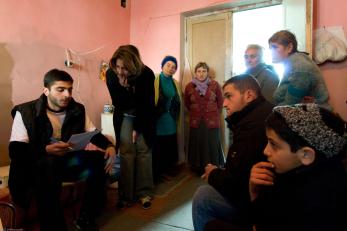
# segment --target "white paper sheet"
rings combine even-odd
[[[72,147],[73,150],[71,151],[76,151],[83,150],[90,141],[91,138],[95,135],[101,132],[100,130],[94,130],[96,131],[82,133],[78,134],[73,134],[68,141],[68,143],[71,143]]]

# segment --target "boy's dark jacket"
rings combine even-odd
[[[300,167],[284,174],[276,176],[274,187],[264,187],[257,198],[252,204],[253,216],[257,225],[257,231],[333,231],[347,230],[347,224],[346,220],[347,212],[347,178],[345,170],[340,160],[336,159],[326,161],[318,161],[310,166],[304,167]]]

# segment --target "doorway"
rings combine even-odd
[[[183,70],[180,81],[183,90],[188,83],[192,80],[194,73],[194,67],[198,62],[203,61],[208,63],[212,72],[212,77],[222,85],[225,81],[233,75],[242,73],[245,69],[243,55],[248,44],[255,43],[262,45],[265,49],[265,62],[271,64],[271,58],[267,43],[268,38],[277,31],[283,29],[288,29],[296,34],[299,49],[310,53],[311,49],[312,19],[312,0],[284,0],[268,1],[252,0],[245,3],[241,1],[226,4],[218,8],[201,9],[187,14],[183,14],[184,34],[182,50]],[[229,133],[224,122],[225,115],[223,111],[221,131],[222,141],[225,151],[229,149]],[[189,127],[185,118],[184,132],[185,140],[184,144],[188,144],[188,135]],[[281,66],[274,66],[281,76],[283,69]]]

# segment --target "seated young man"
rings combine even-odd
[[[205,178],[208,182],[208,185],[204,185],[198,188],[193,198],[192,209],[193,222],[195,231],[202,231],[206,223],[210,220],[217,218],[228,221],[236,221],[240,222],[245,219],[250,202],[249,191],[248,186],[250,171],[254,164],[265,159],[263,152],[266,144],[265,123],[265,119],[271,112],[273,106],[262,96],[258,82],[250,75],[243,74],[238,76],[233,77],[226,81],[223,87],[224,100],[223,106],[226,110],[228,116],[226,120],[233,133],[233,142],[228,152],[225,169],[209,164],[205,168]]]
[[[254,165],[251,171],[250,182],[250,193],[252,201],[252,209],[253,215],[250,219],[250,223],[255,225],[256,231],[293,231],[332,231],[347,230],[346,216],[347,200],[347,178],[342,159],[345,155],[347,144],[346,137],[344,137],[344,122],[331,112],[314,104],[300,104],[296,105],[276,107],[266,122],[266,133],[269,140],[264,152],[269,162],[260,162]],[[206,230],[215,230],[217,224],[222,222],[213,221],[206,225]],[[228,227],[224,222],[223,228],[217,230],[232,230],[233,224]]]
[[[115,148],[109,140],[99,133],[92,137],[91,142],[106,152],[97,151],[71,151],[72,144],[67,143],[71,135],[95,130],[95,127],[87,115],[83,105],[75,101],[72,97],[73,79],[67,72],[53,69],[45,73],[43,94],[38,99],[15,106],[11,113],[14,118],[9,147],[11,162],[9,181],[10,192],[13,199],[20,207],[27,208],[30,204],[32,195],[36,200],[41,231],[63,231],[67,230],[62,209],[60,203],[60,194],[63,181],[86,180],[86,189],[79,218],[74,223],[79,230],[98,230],[94,220],[100,211],[105,199],[105,172],[109,172],[112,166],[112,158],[115,154]],[[110,161],[105,164],[107,157]]]

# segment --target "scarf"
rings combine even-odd
[[[208,87],[209,82],[210,84],[210,78],[208,77],[207,76],[206,80],[202,81],[200,81],[195,78],[192,81],[192,83],[196,85],[196,88],[195,88],[199,93],[199,94],[204,96],[206,94]]]

